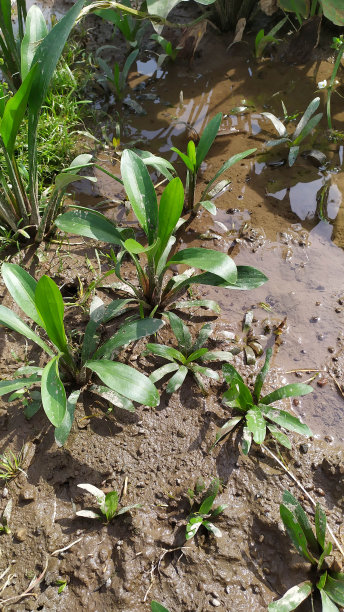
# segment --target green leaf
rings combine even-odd
[[[203,515],[207,515],[210,511],[215,499],[218,494],[220,486],[220,482],[219,478],[215,478],[210,484],[207,490],[204,495],[204,499],[202,502],[198,511],[199,514]]]
[[[266,355],[265,362],[262,368],[258,374],[256,378],[255,384],[254,391],[253,395],[257,403],[260,401],[260,396],[262,387],[269,369],[270,362],[272,355],[272,349],[268,348],[266,352]]]
[[[203,356],[201,360],[202,361],[230,361],[233,359],[233,355],[231,352],[227,351],[210,351],[208,350]]]
[[[316,537],[323,551],[324,547],[325,548],[326,526],[327,521],[325,512],[322,509],[318,502],[316,506],[315,517]]]
[[[136,59],[140,49],[136,49],[131,52],[126,59],[125,63],[122,70],[121,77],[121,88],[124,89],[126,84],[129,71],[132,65]]]
[[[172,181],[175,171],[173,166],[170,162],[159,156],[154,155],[148,151],[143,151],[135,148],[131,149],[142,159],[146,166],[151,166],[166,178],[170,181]]]
[[[333,603],[329,597],[323,589],[320,589],[321,598],[322,606],[322,612],[339,612],[337,606]]]
[[[0,397],[17,390],[30,388],[33,384],[40,384],[41,380],[41,376],[33,375],[27,378],[23,378],[10,380],[0,380]]]
[[[340,0],[319,0],[325,17],[331,21],[336,25],[343,26],[344,24],[344,8]]]
[[[212,523],[207,520],[203,520],[202,525],[217,538],[222,537],[222,533],[219,528],[218,528]]]
[[[92,392],[98,395],[113,405],[121,409],[126,410],[130,412],[135,412],[135,408],[132,402],[128,399],[123,396],[116,393],[108,387],[99,385],[93,385],[88,389]]]
[[[230,364],[225,364],[222,369],[225,380],[229,385],[231,385],[233,381],[237,380],[244,384],[244,382],[241,376],[237,370],[236,371],[235,367]]]
[[[34,65],[31,69],[29,73],[14,96],[7,101],[0,125],[0,134],[7,152],[10,157],[13,155],[16,137],[25,114],[27,106],[29,95],[32,88],[34,79],[37,74],[38,65]]]
[[[273,124],[279,135],[279,136],[283,137],[287,136],[287,130],[283,123],[274,115],[272,113],[266,112],[261,113],[261,114],[271,121]]]
[[[219,306],[215,301],[211,300],[186,300],[175,303],[174,307],[178,309],[189,308],[197,308],[202,307],[211,310],[217,314],[220,314],[221,310]]]
[[[289,449],[291,449],[291,443],[288,437],[275,426],[271,424],[267,424],[267,427],[273,437],[281,444],[285,447]]]
[[[73,423],[74,417],[75,408],[81,392],[81,390],[76,390],[71,393],[67,399],[66,411],[63,419],[60,425],[55,428],[54,435],[56,444],[61,447],[64,445],[68,437]]]
[[[241,421],[243,417],[241,416],[237,416],[239,417],[234,417],[232,418],[228,421],[218,430],[215,441],[211,448],[212,448],[224,437],[231,431],[234,429],[237,424]]]
[[[344,580],[339,580],[332,577],[328,573],[324,589],[326,593],[333,601],[341,606],[344,606]]]
[[[60,230],[73,234],[75,234],[91,238],[112,244],[121,245],[122,243],[122,236],[113,223],[100,213],[86,209],[79,208],[60,215],[56,220],[55,223]]]
[[[136,508],[140,508],[143,506],[140,504],[134,504],[120,508],[117,512],[116,516],[119,516],[130,511],[132,509]]]
[[[260,404],[260,407],[264,415],[269,419],[276,423],[287,430],[295,432],[308,437],[312,436],[312,432],[307,425],[302,423],[298,418],[292,415],[285,411],[274,409],[272,408],[266,409],[263,404]]]
[[[309,580],[293,587],[286,592],[282,598],[269,604],[268,607],[269,612],[290,612],[296,609],[304,600],[308,598],[312,591],[312,584]]]
[[[205,348],[200,348],[190,354],[187,359],[186,362],[188,364],[194,361],[196,361],[206,353],[209,351]],[[205,368],[201,368],[201,370],[207,369]]]
[[[44,274],[37,283],[35,293],[35,305],[41,319],[44,327],[50,339],[59,350],[64,354],[68,354],[68,349],[63,320],[64,314],[64,303],[59,289],[53,280]]]
[[[100,507],[101,512],[106,516],[107,521],[110,521],[116,514],[118,503],[119,497],[117,491],[112,491],[108,493],[107,493],[105,497],[105,499],[103,503]]]
[[[123,245],[125,249],[131,253],[136,254],[140,254],[149,252],[156,248],[157,244],[156,240],[154,243],[146,247],[142,246],[140,243],[135,240],[130,238],[125,241]]]
[[[209,368],[196,364],[194,365],[189,366],[195,375],[197,382],[199,382],[199,378],[197,376],[198,373],[203,375],[214,380],[219,380],[219,376],[217,372]]]
[[[196,351],[202,347],[208,339],[210,335],[211,335],[213,330],[210,324],[208,322],[207,324],[203,325],[191,349],[193,352]]]
[[[113,336],[99,348],[94,354],[94,358],[97,359],[101,357],[110,358],[112,354],[116,349],[146,336],[156,333],[163,324],[162,320],[151,318],[147,318],[143,319],[139,319],[123,325],[114,336]]]
[[[1,270],[3,279],[8,290],[15,301],[27,316],[31,318],[35,323],[41,326],[42,322],[36,309],[34,297],[37,283],[31,275],[18,265],[10,263],[3,263]]]
[[[88,361],[85,365],[97,374],[102,381],[111,389],[129,399],[133,401],[137,401],[141,404],[153,407],[159,405],[160,399],[158,391],[148,377],[147,377],[133,368],[124,364],[103,359],[99,361]]]
[[[179,364],[172,362],[173,363],[168,363],[154,371],[149,377],[151,381],[155,384],[155,383],[168,374],[174,372],[180,368]]]
[[[177,360],[184,364],[186,360],[182,353],[172,347],[164,345],[150,343],[146,345],[146,351],[151,353],[162,357],[171,361]]]
[[[151,612],[169,612],[169,610],[159,603],[153,600],[151,603]]]
[[[311,117],[317,109],[319,107],[320,101],[320,97],[316,97],[311,101],[299,122],[297,125],[293,135],[293,142],[299,136],[308,123]]]
[[[183,323],[182,319],[175,314],[171,312],[167,312],[166,315],[168,319],[171,326],[173,332],[178,342],[178,346],[183,353],[188,354],[191,349],[192,345],[192,341],[190,332],[187,326]]]
[[[172,376],[167,385],[166,389],[166,393],[171,394],[178,390],[180,388],[184,381],[186,377],[188,370],[185,366],[181,366],[176,373]]]
[[[210,189],[213,184],[224,172],[237,163],[248,156],[252,154],[258,149],[252,148],[241,153],[234,155],[227,160],[216,173],[214,177],[208,183],[206,188],[201,197],[202,200],[208,193]],[[216,214],[216,209],[215,205],[211,202],[208,203],[215,207],[215,212],[211,214]],[[204,202],[200,203],[204,206]]]
[[[203,131],[198,145],[196,151],[196,171],[198,170],[201,164],[204,160],[217,135],[222,119],[222,113],[218,113],[217,115],[210,120]]]
[[[48,33],[48,31],[44,16],[39,7],[32,5],[28,11],[25,26],[25,33],[21,45],[21,76],[23,81],[25,79],[31,68],[33,59],[38,46]]]
[[[97,348],[100,336],[98,329],[103,320],[105,310],[105,306],[102,300],[96,296],[95,296],[92,301],[90,308],[90,320],[86,327],[82,344],[81,357],[81,364],[83,364],[94,352]]]
[[[308,544],[315,555],[319,554],[319,549],[317,541],[315,537],[311,526],[308,519],[307,515],[300,504],[295,498],[289,491],[285,490],[283,493],[283,502],[295,516],[301,527],[306,537]]]
[[[107,306],[103,317],[101,322],[105,323],[116,317],[122,313],[124,308],[130,303],[136,302],[136,299],[132,298],[127,298],[123,299],[118,299],[114,300]]]
[[[62,423],[64,419],[67,407],[67,403],[65,390],[59,376],[58,366],[59,356],[56,356],[47,364],[43,370],[41,381],[41,393],[43,408],[49,420],[55,427],[59,427]]]
[[[293,139],[293,145],[299,145],[308,135],[316,126],[320,121],[323,115],[323,113],[319,113],[310,119],[299,135],[294,141]]]
[[[178,149],[175,147],[171,147],[171,151],[173,151],[179,155],[188,169],[192,174],[195,172],[195,168],[192,162],[189,158],[188,156],[183,153]]]
[[[140,225],[146,233],[148,239],[148,243],[152,244],[156,237],[158,222],[158,209],[156,193],[147,169],[145,165],[138,155],[129,150],[125,150],[122,154],[121,161],[121,173],[124,185],[131,205]]]
[[[301,526],[297,520],[294,514],[285,506],[282,503],[280,506],[280,514],[285,527],[287,532],[297,551],[302,556],[308,561],[313,564],[317,564],[317,562],[308,550],[307,541],[306,537]]]
[[[235,263],[229,256],[222,252],[209,249],[199,248],[188,248],[178,252],[169,260],[167,265],[176,264],[184,264],[204,270],[223,279],[228,283],[235,284],[237,280],[237,269]]]
[[[208,200],[204,201],[202,201],[198,204],[201,206],[206,209],[209,213],[215,216],[217,213],[217,209],[215,205],[212,201]]]
[[[182,183],[179,178],[174,178],[165,188],[161,196],[158,215],[158,231],[157,236],[160,240],[155,256],[156,265],[159,260],[167,245],[169,240],[176,228],[177,223],[183,211],[184,199],[184,191]]]
[[[256,269],[248,266],[237,266],[237,279],[235,284],[229,284],[218,276],[207,272],[203,274],[195,276],[191,278],[189,284],[202,284],[223,287],[228,289],[241,290],[250,290],[258,287],[265,283],[268,279],[263,273]]]
[[[261,411],[257,406],[253,406],[246,412],[246,421],[248,430],[252,432],[254,441],[258,444],[263,444],[266,434],[266,423]]]
[[[247,427],[243,427],[243,435],[241,445],[243,454],[247,456],[249,452],[251,447],[252,441],[252,433]]]
[[[260,403],[267,405],[285,398],[294,397],[298,397],[303,396],[313,391],[312,387],[303,383],[292,383],[280,388],[275,390],[269,394],[260,399]]]
[[[289,152],[288,157],[288,161],[289,167],[292,167],[296,160],[299,153],[300,146],[291,146]]]
[[[326,557],[330,555],[332,551],[332,542],[328,542],[327,546],[326,544],[323,551],[320,557],[319,558],[317,568],[319,570],[321,570],[323,563]],[[325,585],[325,580],[324,583]]]
[[[44,350],[48,355],[53,356],[54,354],[48,345],[34,332],[14,313],[9,309],[1,305],[0,306],[0,324],[13,330],[23,335],[30,340],[34,342]]]
[[[203,517],[196,515],[191,515],[186,526],[186,540],[193,538],[202,524],[203,520]]]

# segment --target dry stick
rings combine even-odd
[[[344,398],[344,393],[342,389],[332,372],[326,370],[306,369],[296,369],[298,370],[294,370],[286,371],[285,374],[295,373],[298,372],[311,373],[313,372],[326,374],[330,376],[333,380],[343,398]]]
[[[150,580],[150,584],[146,592],[144,597],[143,602],[146,602],[149,593],[153,585],[154,581],[154,573],[157,569],[159,574],[160,572],[160,566],[163,559],[166,554],[180,550],[182,551],[182,554],[184,554],[183,549],[187,547],[180,546],[182,547],[178,547],[171,549],[166,549],[160,556],[158,560],[155,564],[152,562],[150,573],[151,578]],[[181,557],[179,557],[178,562],[180,558]]]
[[[268,448],[262,443],[261,448],[271,456],[285,471],[294,481],[310,501],[315,508],[318,504],[307,491],[301,483],[296,477],[282,461]],[[344,551],[327,522],[326,527],[328,531],[334,542],[338,548],[344,558]]]

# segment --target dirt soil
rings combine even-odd
[[[230,438],[210,452],[218,428],[231,412],[220,403],[225,386],[212,381],[205,397],[189,377],[180,391],[170,396],[163,392],[157,409],[138,406],[135,414],[108,408],[88,392],[80,398],[71,435],[63,449],[56,447],[51,426],[41,410],[27,422],[20,402],[2,403],[0,415],[1,451],[27,449],[23,472],[0,490],[0,512],[11,499],[10,535],[0,535],[0,593],[5,611],[44,610],[104,612],[144,612],[155,598],[171,612],[264,611],[272,600],[309,576],[309,567],[292,548],[278,513],[284,488],[294,493],[312,517],[315,510],[293,480],[265,453],[255,447],[247,458],[238,451],[238,440]],[[208,119],[221,110],[225,114],[222,129],[229,132],[216,141],[202,169],[199,192],[229,155],[257,146],[258,153],[230,169],[231,187],[216,200],[217,217],[203,210],[181,234],[180,245],[201,245],[232,254],[237,264],[255,265],[269,277],[269,283],[252,292],[231,292],[200,287],[193,296],[215,299],[222,308],[219,317],[203,309],[179,312],[195,333],[206,320],[214,326],[209,346],[228,350],[242,343],[242,319],[246,310],[254,309],[254,331],[264,347],[274,346],[272,369],[265,384],[266,392],[287,382],[304,381],[320,372],[312,383],[315,392],[299,400],[285,401],[284,407],[302,417],[315,434],[309,441],[295,435],[292,452],[282,451],[283,460],[309,494],[325,508],[330,526],[344,547],[343,369],[343,302],[344,220],[341,196],[343,189],[343,145],[327,141],[325,119],[308,148],[322,148],[330,160],[326,168],[315,168],[307,157],[299,157],[293,169],[280,165],[286,153],[279,151],[267,158],[263,143],[275,135],[271,124],[260,113],[265,110],[281,115],[281,98],[290,112],[303,111],[313,97],[317,82],[329,77],[333,66],[329,48],[322,42],[309,64],[291,66],[280,59],[252,60],[252,38],[226,52],[231,34],[221,36],[208,27],[192,65],[183,59],[157,73],[153,52],[147,51],[137,72],[130,75],[131,96],[138,99],[148,114],[142,117],[126,112],[123,145],[130,142],[176,161],[170,146],[187,147],[186,123],[201,131]],[[77,295],[76,273],[85,288],[94,278],[97,243],[73,237],[67,241],[31,247],[12,257],[34,275],[51,274],[68,298]],[[229,505],[216,522],[223,535],[217,539],[202,532],[186,544],[185,526],[190,507],[186,493],[200,477],[208,484],[217,475],[224,485],[218,501]],[[74,511],[94,507],[94,499],[76,486],[81,483],[90,483],[104,490],[122,492],[122,505],[141,503],[142,507],[112,521],[109,525],[76,516]],[[117,184],[99,174],[95,188],[81,181],[74,197],[81,204],[93,205],[107,198],[111,201],[103,211],[121,223],[132,222]],[[1,377],[13,378],[19,363],[41,364],[40,352],[17,335],[3,330],[0,337]],[[143,341],[120,354],[122,359],[147,374],[158,362],[143,356]],[[88,317],[80,307],[67,307],[66,327],[82,335]],[[245,365],[241,351],[232,362],[249,381],[262,365],[262,357],[254,367]],[[331,185],[325,217],[319,218],[317,194],[326,181]],[[112,171],[119,172],[114,152],[104,150],[98,157]],[[339,98],[333,98],[334,125],[341,131],[344,120]],[[237,115],[230,112],[245,99],[250,105],[250,112]],[[5,286],[0,286],[3,305],[14,306]],[[286,320],[279,341],[270,330]],[[96,293],[107,302],[115,297],[101,288]],[[336,551],[333,557],[334,567],[342,567],[342,556]],[[166,327],[159,336],[164,342],[173,342]],[[66,580],[67,587],[59,594],[58,580]],[[29,594],[24,594],[33,579],[38,582]]]

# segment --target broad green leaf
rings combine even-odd
[[[186,540],[193,538],[202,524],[203,520],[203,517],[195,515],[192,515],[189,519],[186,528]]]
[[[344,26],[344,8],[341,0],[319,0],[324,14],[326,18],[336,25],[340,26]]]
[[[159,156],[154,155],[148,151],[143,151],[135,148],[131,149],[143,160],[146,166],[151,166],[166,178],[170,181],[173,179],[173,175],[175,172],[174,166],[170,162]]]
[[[96,349],[98,345],[100,336],[99,327],[103,320],[105,310],[105,306],[102,300],[95,295],[90,306],[90,320],[87,325],[84,334],[81,353],[81,364],[84,364],[87,359],[89,359]]]
[[[56,444],[61,447],[64,445],[68,437],[73,423],[74,417],[75,408],[81,392],[81,390],[76,390],[71,393],[67,399],[66,411],[63,420],[59,426],[55,428],[54,435]]]
[[[168,261],[168,265],[175,264],[184,264],[204,270],[223,279],[228,283],[235,284],[237,280],[237,269],[233,260],[226,254],[215,250],[200,248],[188,248],[178,252]]]
[[[276,401],[286,398],[303,396],[313,391],[312,387],[303,383],[292,383],[280,388],[275,390],[269,394],[265,396],[259,400],[261,404],[268,405]]]
[[[280,137],[281,136],[282,137],[287,136],[287,130],[283,123],[274,115],[271,113],[267,112],[263,112],[262,115],[264,116],[272,122]]]
[[[61,215],[56,219],[55,223],[59,229],[66,232],[91,238],[112,244],[121,245],[122,243],[122,237],[120,233],[111,221],[110,221],[102,214],[97,212],[79,208],[68,212]]]
[[[187,155],[194,169],[196,166],[196,150],[195,143],[191,140],[190,140],[187,145]]]
[[[156,240],[154,243],[146,247],[142,246],[140,243],[133,239],[127,239],[124,243],[123,245],[125,249],[131,253],[136,254],[140,254],[149,252],[156,248],[157,244]]]
[[[47,364],[43,370],[41,381],[41,393],[43,408],[49,420],[55,427],[59,427],[62,423],[64,419],[67,407],[67,403],[65,390],[59,376],[58,365],[59,356],[56,356]]]
[[[237,424],[241,421],[243,417],[241,416],[237,416],[239,417],[234,417],[228,421],[218,430],[214,444],[213,443],[212,448],[224,437],[231,431],[234,429]]]
[[[129,399],[133,401],[137,401],[141,404],[153,407],[159,405],[160,399],[158,391],[148,377],[131,367],[124,364],[103,359],[99,361],[88,361],[85,365],[97,374],[102,381],[111,389]]]
[[[0,134],[7,152],[10,157],[13,155],[16,137],[25,114],[27,106],[29,95],[33,85],[34,80],[38,70],[38,65],[34,65],[31,69],[29,73],[14,96],[7,101],[0,125]]]
[[[176,373],[172,376],[167,385],[166,389],[166,393],[171,394],[178,390],[180,388],[184,381],[186,377],[188,370],[185,366],[181,366]]]
[[[178,149],[175,147],[171,147],[171,151],[173,151],[178,154],[190,172],[193,174],[195,170],[194,166],[192,162],[187,155],[183,153]]]
[[[248,156],[252,154],[258,149],[252,148],[241,153],[234,155],[227,160],[216,173],[214,177],[208,183],[206,188],[201,197],[202,201],[206,195],[209,191],[214,182],[227,170],[235,164]],[[208,202],[214,206],[215,210],[212,214],[216,214],[216,207],[212,202]],[[200,203],[204,206],[204,202]]]
[[[151,353],[162,357],[171,361],[177,360],[184,364],[186,360],[181,352],[171,347],[164,345],[150,343],[146,345],[146,351]]]
[[[295,498],[289,491],[285,490],[283,493],[283,502],[295,516],[301,527],[306,537],[308,544],[315,555],[319,554],[319,547],[316,539],[314,535],[313,530],[309,522],[307,515],[300,504]]]
[[[212,523],[207,520],[203,520],[202,525],[210,532],[216,537],[218,538],[222,537],[222,533],[219,528],[218,528]]]
[[[184,191],[182,183],[179,178],[174,178],[167,186],[162,193],[159,206],[158,217],[158,232],[157,236],[160,240],[155,256],[156,264],[159,260],[161,255],[164,251],[182,213],[184,202]]]
[[[184,323],[181,318],[172,312],[167,312],[166,315],[168,319],[171,326],[173,332],[178,342],[178,346],[182,352],[187,354],[191,349],[192,345],[192,341],[190,332],[188,328]]]
[[[275,426],[271,424],[267,424],[267,427],[273,437],[281,444],[285,447],[289,449],[291,449],[291,443],[288,437]]]
[[[173,363],[168,363],[154,371],[149,377],[151,381],[155,384],[155,383],[168,374],[174,372],[180,368],[179,364],[172,362]]]
[[[252,433],[247,427],[243,427],[243,434],[241,443],[242,451],[244,455],[248,455],[249,452],[251,447],[252,441]]]
[[[98,395],[113,405],[121,409],[126,410],[130,412],[135,412],[135,408],[133,404],[130,400],[119,394],[114,392],[113,390],[108,387],[99,385],[93,385],[88,389],[92,392]]]
[[[38,6],[32,5],[28,11],[25,26],[25,33],[21,45],[21,76],[23,81],[25,79],[31,68],[33,59],[38,46],[48,33],[48,31],[44,16],[42,12]]]
[[[316,97],[311,101],[299,122],[297,125],[293,135],[293,140],[295,140],[301,133],[309,121],[311,117],[317,109],[319,107],[320,101],[320,97]]]
[[[268,279],[263,273],[256,269],[248,266],[237,266],[237,279],[235,284],[229,284],[220,277],[209,272],[195,276],[190,279],[189,284],[200,284],[223,287],[228,289],[241,290],[250,290],[258,287],[265,283]]]
[[[126,191],[133,210],[140,224],[147,236],[149,245],[153,243],[156,237],[158,222],[158,211],[157,198],[155,190],[147,169],[145,165],[138,155],[129,150],[125,150],[122,154],[121,161],[121,174]]]
[[[102,322],[105,323],[116,317],[122,313],[124,308],[130,303],[137,301],[132,298],[121,299],[114,300],[107,306],[103,317]]]
[[[300,146],[291,146],[289,152],[288,157],[288,161],[289,167],[292,167],[296,160],[299,153]]]
[[[200,201],[199,205],[206,209],[209,213],[215,216],[217,213],[217,209],[214,203],[210,200]]]
[[[202,307],[211,310],[217,314],[220,314],[221,310],[219,306],[215,301],[211,300],[185,300],[180,302],[176,302],[174,307],[178,309],[189,308],[197,308]]]
[[[197,360],[208,352],[209,351],[205,348],[200,348],[190,354],[187,359],[186,363],[190,363]],[[202,368],[202,370],[204,369],[206,368]]]
[[[233,353],[232,353],[228,351],[210,351],[208,350],[202,357],[201,361],[231,361],[233,358]]]
[[[219,478],[215,478],[210,484],[207,490],[204,494],[204,499],[202,502],[198,511],[199,514],[203,515],[207,515],[210,511],[215,499],[218,494],[220,486],[220,482]]]
[[[268,348],[266,352],[266,356],[264,364],[262,368],[258,374],[256,378],[254,390],[253,395],[257,403],[260,401],[260,396],[262,387],[269,369],[269,366],[272,355],[272,349]]]
[[[169,612],[169,610],[159,603],[153,600],[151,603],[151,612]]]
[[[299,135],[294,141],[293,139],[293,145],[299,145],[308,135],[316,126],[320,121],[323,115],[323,113],[319,113],[310,119]]]
[[[40,384],[41,380],[41,376],[33,375],[26,378],[17,379],[9,380],[0,380],[0,397],[17,390],[30,388],[33,384]]]
[[[208,324],[203,325],[191,349],[193,352],[196,351],[202,347],[208,339],[212,332],[213,331],[211,326],[208,322]]]
[[[307,544],[307,540],[302,528],[295,516],[287,507],[282,504],[280,506],[280,514],[285,527],[288,534],[295,547],[299,554],[312,564],[316,564],[316,561],[309,551]]]
[[[241,376],[237,370],[236,371],[235,367],[230,364],[225,364],[222,369],[225,380],[229,385],[236,379],[240,381],[240,382],[244,384],[244,382]]]
[[[246,418],[247,428],[252,432],[254,441],[258,444],[263,443],[266,435],[266,423],[261,411],[257,406],[252,406],[246,414]]]
[[[269,419],[276,423],[287,430],[295,432],[308,437],[312,436],[312,433],[308,426],[300,421],[298,418],[288,413],[288,412],[271,408],[266,409],[267,407],[260,403],[260,407],[264,415]]]
[[[54,354],[48,345],[34,332],[14,313],[9,309],[1,305],[0,306],[0,325],[7,327],[23,335],[30,340],[31,340],[41,347],[48,355],[53,356]]]
[[[328,574],[325,585],[324,590],[329,597],[336,603],[341,606],[344,606],[344,580],[339,580],[333,577]]]
[[[68,354],[68,349],[63,320],[64,314],[64,303],[59,289],[53,280],[44,274],[37,283],[35,293],[35,305],[41,319],[44,327],[50,339],[59,350],[63,353]]]
[[[222,119],[222,113],[218,113],[217,115],[210,120],[203,131],[196,149],[196,170],[198,170],[201,164],[204,160],[217,135]]]
[[[312,584],[309,580],[305,582],[300,584],[293,587],[286,592],[282,598],[269,604],[268,607],[269,612],[290,612],[296,609],[304,600],[308,598],[312,591]]]
[[[125,88],[129,71],[132,65],[136,59],[140,49],[136,49],[131,52],[126,59],[125,63],[123,67],[120,79],[120,83],[123,90]]]
[[[336,605],[332,602],[330,598],[323,589],[320,589],[321,600],[322,604],[322,612],[339,612],[339,611]]]
[[[326,527],[326,515],[319,504],[318,502],[316,506],[315,517],[316,537],[322,549],[326,548],[325,547]]]
[[[108,493],[107,493],[105,497],[105,499],[103,503],[100,507],[101,512],[106,515],[106,518],[109,522],[115,515],[117,510],[119,498],[117,491],[112,491]]]
[[[2,276],[6,286],[14,300],[27,316],[31,318],[35,323],[41,326],[42,322],[39,316],[36,308],[34,299],[37,282],[35,280],[28,272],[16,264],[8,263],[4,263],[1,268]]]
[[[320,570],[326,557],[330,555],[332,551],[332,542],[328,542],[325,546],[323,551],[319,558],[317,566],[317,569]],[[325,584],[326,579],[325,577],[324,584]],[[321,588],[323,587],[319,587],[317,588]]]
[[[81,176],[78,174],[66,173],[62,173],[58,175],[57,175],[55,179],[55,185],[56,189],[61,190],[65,189],[67,186],[75,182],[79,181],[83,179],[86,179],[92,182],[96,182],[98,180],[94,177],[88,176],[87,177]]]
[[[156,333],[163,324],[162,320],[151,318],[144,319],[139,319],[123,325],[114,336],[113,336],[106,342],[95,352],[94,356],[95,360],[101,357],[110,358],[112,354],[116,349],[146,336]]]

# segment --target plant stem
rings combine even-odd
[[[302,484],[283,462],[268,448],[262,443],[261,448],[275,460],[278,464],[290,477],[295,482],[316,509],[317,503],[312,497],[306,490]],[[344,551],[327,522],[326,527],[333,541],[344,558]]]
[[[340,46],[338,52],[335,64],[332,73],[329,85],[327,91],[327,102],[326,107],[328,126],[330,130],[332,130],[331,109],[331,99],[333,88],[334,83],[344,51],[344,41]]]

